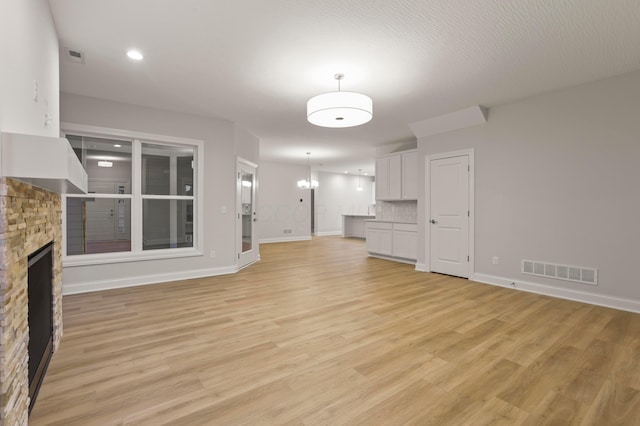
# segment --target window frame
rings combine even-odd
[[[80,136],[130,140],[132,144],[132,169],[131,194],[61,194],[62,214],[62,259],[63,267],[69,267],[126,262],[199,256],[203,256],[204,178],[203,162],[204,154],[204,142],[200,140],[101,127],[62,122],[61,127],[61,136],[65,137],[69,134]],[[131,199],[131,251],[72,255],[67,255],[67,198],[92,198],[96,196],[102,198]],[[157,145],[191,147],[193,151],[194,172],[193,177],[194,192],[192,196],[176,195],[145,195],[141,193],[142,169],[140,162],[143,142]],[[180,248],[143,249],[142,239],[143,215],[142,211],[143,199],[193,200],[193,246]]]

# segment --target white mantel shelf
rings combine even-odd
[[[12,178],[57,193],[86,193],[88,186],[87,174],[68,141],[62,138],[2,132],[0,140],[0,176]]]

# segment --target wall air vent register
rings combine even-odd
[[[82,51],[65,47],[64,49],[66,56],[67,59],[71,61],[80,63],[84,64],[84,55]]]
[[[522,268],[521,272],[524,274],[539,276],[556,279],[575,282],[592,285],[597,285],[597,277],[598,279],[597,269],[585,267],[564,265],[530,260],[522,260]]]

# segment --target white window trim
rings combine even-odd
[[[204,141],[196,139],[184,138],[140,132],[62,122],[60,126],[63,138],[67,133],[80,135],[107,138],[123,138],[127,140],[136,140],[173,146],[178,145],[192,146],[194,150],[194,163],[196,172],[195,181],[195,192],[193,196],[142,195],[138,198],[133,195],[140,193],[141,171],[140,167],[133,167],[131,194],[84,194],[73,195],[62,194],[62,267],[69,267],[150,260],[203,256],[204,192]],[[195,217],[195,232],[193,236],[193,247],[124,252],[76,255],[67,256],[66,203],[67,197],[115,198],[132,199],[132,211],[142,216],[142,199],[154,199],[193,200]],[[132,251],[137,247],[142,247],[141,232],[137,227],[136,223],[142,223],[141,217],[136,219],[132,216],[131,225],[131,237]],[[134,144],[134,151],[131,156],[135,158],[136,151],[140,149],[138,144]]]

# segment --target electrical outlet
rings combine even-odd
[[[216,256],[216,252],[214,251],[210,251],[210,258],[215,258]]]
[[[492,261],[493,265],[498,265],[499,263],[499,257],[497,256],[493,256]]]

